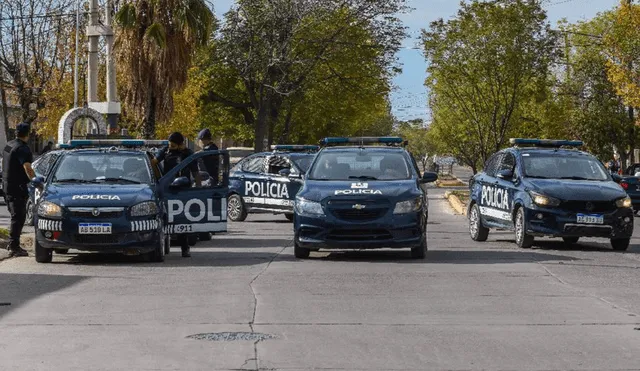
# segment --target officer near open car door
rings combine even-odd
[[[169,144],[168,146],[160,150],[152,162],[155,166],[162,162],[163,170],[165,174],[194,153],[184,145],[184,136],[178,132],[174,132],[168,138]],[[197,163],[193,162],[182,174],[178,173],[176,177],[184,176],[190,179],[193,174],[197,188],[201,186],[201,178],[198,170]],[[182,257],[190,257],[190,248],[188,234],[180,234],[178,237],[182,252]]]
[[[27,184],[36,176],[31,166],[33,159],[32,153],[27,143],[29,138],[30,128],[30,124],[22,123],[16,126],[16,134],[17,138],[7,143],[3,151],[3,187],[5,191],[5,200],[11,216],[10,236],[8,248],[10,252],[10,256],[28,256],[28,252],[20,247],[20,238],[26,217],[26,211],[28,196],[28,191]]]

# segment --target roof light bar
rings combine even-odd
[[[169,145],[167,140],[149,140],[127,139],[100,139],[94,140],[84,139],[80,140],[72,140],[67,144],[59,144],[58,148],[69,148],[92,147],[109,147],[113,146],[126,147],[144,147],[165,146]]]
[[[561,147],[565,146],[572,147],[579,147],[584,145],[583,141],[571,140],[559,140],[541,139],[519,138],[511,138],[509,142],[513,145],[531,145],[541,147]]]
[[[291,152],[300,151],[318,151],[321,147],[317,145],[272,145],[271,148],[275,151],[287,151]]]
[[[399,137],[328,137],[321,140],[321,145],[342,144],[370,144],[375,143],[392,145],[390,144],[400,144],[404,143],[403,139]]]

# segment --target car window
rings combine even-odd
[[[310,179],[326,180],[351,180],[355,179],[388,180],[399,180],[410,179],[411,175],[410,166],[403,153],[399,152],[383,151],[378,150],[374,151],[365,150],[343,151],[329,151],[318,154],[318,159],[314,164],[310,174]]]
[[[265,156],[259,155],[260,156],[255,156],[248,158],[242,162],[242,169],[244,172],[255,173],[260,173],[264,172],[264,166]]]
[[[308,171],[315,156],[316,155],[309,154],[307,155],[293,155],[290,157],[290,161],[292,161],[299,169],[305,173]],[[294,170],[292,169],[292,171],[296,171]]]
[[[485,165],[485,169],[484,170],[485,174],[492,177],[496,174],[498,167],[502,154],[503,153],[497,153],[493,155],[492,155]]]
[[[551,154],[526,153],[522,155],[524,176],[532,178],[590,180],[602,181],[610,179],[607,172],[599,160],[591,156],[559,156]]]
[[[275,155],[269,157],[268,162],[267,173],[271,174],[278,175],[281,170],[286,169],[290,169],[291,165],[289,161],[286,157],[282,156]]]
[[[513,154],[509,152],[506,152],[502,157],[500,165],[498,169],[498,171],[508,170],[509,171],[513,171],[515,167],[516,163],[515,162],[515,158]]]
[[[65,155],[55,170],[52,181],[57,182],[109,182],[132,183],[142,183],[147,184],[151,183],[151,176],[146,153],[88,152],[90,153],[77,152]]]

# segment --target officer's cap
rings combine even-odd
[[[197,136],[196,140],[197,139],[202,140],[210,140],[212,137],[212,135],[209,129],[207,128],[202,130],[201,130]]]
[[[16,126],[16,135],[20,137],[22,137],[27,136],[30,132],[30,125],[26,123],[21,123]]]
[[[178,145],[182,145],[184,142],[184,137],[181,133],[177,132],[173,132],[168,138],[169,141],[174,143]]]

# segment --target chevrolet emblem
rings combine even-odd
[[[352,208],[357,210],[361,210],[367,207],[365,206],[367,205],[356,204],[352,206]]]

